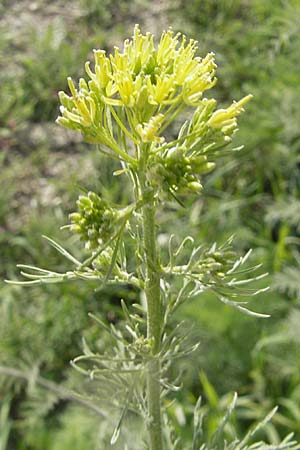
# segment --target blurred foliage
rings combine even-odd
[[[263,264],[264,269],[270,272],[269,279],[272,289],[256,300],[255,309],[272,314],[271,319],[261,320],[241,315],[207,295],[198,298],[178,311],[178,320],[187,319],[192,341],[201,343],[199,350],[189,359],[179,361],[171,370],[183,372],[184,389],[177,394],[169,409],[175,427],[189,443],[191,437],[193,408],[200,393],[204,397],[205,429],[208,437],[212,436],[228,407],[232,391],[238,391],[239,396],[231,424],[225,430],[229,438],[235,433],[242,435],[249,426],[260,421],[277,404],[280,410],[260,436],[274,443],[291,431],[300,437],[300,341],[299,326],[300,270],[299,266],[300,128],[299,84],[300,80],[300,0],[191,0],[174,0],[165,7],[170,25],[199,40],[199,54],[215,51],[219,69],[219,81],[216,96],[226,106],[230,98],[251,93],[255,96],[241,125],[235,144],[244,143],[246,147],[232,160],[225,156],[221,168],[205,178],[205,194],[194,203],[189,216],[184,208],[174,204],[159,219],[161,224],[160,245],[166,247],[166,233],[175,230],[179,238],[184,236],[187,227],[204,242],[223,241],[234,233],[237,250],[244,251],[254,247],[252,261]],[[155,11],[157,4],[147,0],[121,1],[78,0],[68,3],[68,16],[58,2],[39,1],[33,2],[0,1],[0,149],[0,226],[1,278],[14,278],[16,262],[24,262],[64,269],[64,261],[48,247],[40,235],[46,234],[61,242],[76,255],[79,251],[78,240],[59,227],[65,225],[81,188],[95,191],[123,204],[130,195],[122,178],[111,179],[111,163],[99,157],[97,150],[77,143],[73,135],[47,126],[55,118],[58,106],[57,91],[65,89],[67,75],[80,76],[84,61],[93,47],[110,48],[111,43],[126,35],[134,22],[142,22]],[[76,283],[26,289],[0,284],[0,366],[13,367],[30,375],[30,382],[0,374],[0,450],[73,450],[107,448],[119,411],[113,411],[109,419],[102,419],[80,406],[37,386],[36,379],[40,376],[74,392],[78,385],[102,404],[97,386],[92,387],[69,367],[69,361],[81,352],[82,336],[99,349],[109,345],[107,337],[88,317],[87,312],[99,312],[111,323],[121,320],[120,300],[137,301],[137,293],[128,289],[97,291],[97,286]],[[127,430],[136,436],[137,425],[133,416]],[[20,28],[16,20],[25,12],[29,15]],[[177,220],[172,219],[175,209]]]
[[[25,105],[31,104],[32,109],[31,111],[30,120],[35,121],[51,120],[56,118],[57,110],[57,93],[62,87],[66,85],[66,78],[72,74],[76,73],[79,64],[86,59],[87,55],[91,48],[92,43],[87,36],[84,40],[82,36],[69,36],[62,22],[57,19],[56,23],[52,23],[41,33],[31,29],[28,39],[35,44],[31,54],[26,53],[20,57],[20,65],[23,72],[21,76],[22,99]],[[65,60],[66,64],[62,65],[61,62]]]
[[[202,341],[203,355],[199,356],[199,364],[205,371],[218,393],[224,395],[229,390],[238,389],[244,396],[239,398],[236,416],[242,429],[254,420],[260,420],[271,406],[280,405],[279,413],[274,419],[277,431],[273,430],[268,437],[273,441],[279,440],[277,435],[287,428],[299,434],[299,345],[298,333],[293,323],[297,322],[299,307],[299,218],[298,208],[299,190],[300,113],[297,91],[299,84],[300,5],[298,1],[266,2],[252,1],[204,1],[182,2],[178,0],[175,7],[182,10],[181,18],[176,17],[176,26],[180,29],[189,28],[191,34],[198,38],[201,54],[209,49],[215,51],[219,65],[219,97],[226,104],[231,95],[251,92],[254,96],[248,117],[241,124],[237,140],[245,144],[245,149],[238,154],[235,161],[224,159],[224,164],[219,173],[206,177],[207,198],[199,201],[198,218],[195,213],[192,218],[204,240],[233,233],[240,239],[235,241],[245,249],[254,246],[256,259],[269,271],[272,293],[259,297],[263,310],[272,314],[272,318],[262,323],[238,317],[233,312],[214,307],[211,299],[199,299],[201,306],[197,312],[195,305],[189,305],[186,311],[190,320],[194,320],[198,339]],[[195,370],[194,379],[198,376]]]
[[[123,0],[79,0],[79,4],[82,9],[84,18],[91,27],[98,27],[100,22],[103,28],[108,29],[112,27],[117,28],[124,26],[124,21],[132,24],[132,19],[138,11],[141,15],[141,8],[147,6],[147,2],[144,0],[134,0],[130,2]]]

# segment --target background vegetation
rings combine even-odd
[[[170,408],[176,429],[189,440],[192,409],[200,393],[204,396],[205,428],[208,435],[212,434],[234,390],[240,395],[234,421],[237,432],[242,432],[279,404],[279,412],[265,430],[271,443],[292,430],[300,440],[300,269],[299,265],[300,181],[300,105],[299,98],[300,66],[300,0],[177,0],[161,3],[154,0],[114,1],[98,0],[34,1],[0,0],[0,183],[0,230],[1,278],[17,278],[16,263],[23,262],[60,269],[65,263],[42,238],[43,233],[63,243],[76,254],[80,253],[77,239],[58,227],[67,223],[67,218],[82,187],[101,192],[113,200],[126,203],[129,193],[126,186],[111,180],[111,162],[99,157],[95,148],[82,144],[79,137],[54,126],[58,106],[57,91],[66,89],[66,76],[82,76],[84,62],[96,47],[109,49],[131,34],[134,23],[139,21],[144,31],[159,32],[169,25],[199,40],[199,54],[215,51],[219,68],[217,85],[213,93],[224,105],[251,92],[254,98],[242,119],[236,142],[246,144],[243,151],[224,157],[219,169],[205,179],[205,194],[194,202],[191,209],[170,205],[159,219],[161,224],[160,242],[164,246],[166,232],[190,233],[204,242],[223,241],[234,233],[236,246],[242,253],[253,247],[252,263],[262,263],[272,290],[255,300],[255,309],[273,315],[266,321],[241,315],[207,295],[196,299],[178,312],[178,320],[187,319],[192,339],[202,343],[192,359],[179,361],[173,370],[183,372],[184,388],[175,398]],[[92,384],[71,369],[69,361],[82,352],[82,335],[94,348],[109,345],[106,334],[88,317],[88,312],[99,311],[105,320],[112,323],[121,322],[120,299],[137,300],[138,293],[126,289],[98,291],[95,285],[66,284],[25,289],[0,283],[0,450],[74,450],[107,448],[113,426],[114,414],[103,420],[69,397],[79,388],[98,396],[100,408],[103,387]],[[131,419],[126,432],[135,434],[138,424]],[[41,387],[41,378],[51,383],[52,390]]]

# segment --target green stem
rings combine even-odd
[[[152,343],[152,358],[148,364],[146,377],[147,381],[147,401],[149,418],[148,427],[150,442],[150,450],[163,450],[161,416],[161,407],[160,364],[159,355],[161,344],[161,314],[160,281],[160,276],[159,263],[157,251],[155,224],[155,210],[153,198],[142,208],[143,241],[146,267],[145,291],[147,303],[147,337]],[[145,195],[145,183],[142,181],[142,195]]]
[[[110,106],[110,110],[114,118],[122,131],[137,145],[139,144],[139,141],[128,131],[126,127],[119,118],[118,114],[115,111],[113,107],[114,106]]]

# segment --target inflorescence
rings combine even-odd
[[[113,55],[107,56],[105,50],[94,50],[94,72],[87,61],[85,68],[90,81],[80,78],[77,89],[70,77],[68,81],[71,95],[60,91],[61,113],[56,122],[65,127],[81,131],[86,141],[98,144],[102,150],[128,164],[131,169],[137,168],[140,159],[145,159],[143,152],[147,151],[147,167],[149,171],[149,184],[159,190],[182,193],[191,191],[200,192],[202,187],[198,176],[213,169],[215,164],[207,159],[232,141],[233,134],[237,131],[237,117],[243,110],[244,105],[250,100],[251,95],[247,95],[238,102],[233,102],[227,109],[218,109],[216,100],[203,97],[204,92],[216,85],[214,53],[209,53],[203,58],[196,56],[197,42],[171,30],[163,32],[157,46],[154,43],[154,37],[151,33],[142,34],[137,24],[132,39],[125,40],[123,50],[115,47]],[[168,143],[162,134],[166,129],[185,108],[195,109],[191,119],[184,122],[177,138]]]

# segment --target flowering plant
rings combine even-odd
[[[202,187],[198,176],[213,169],[215,164],[207,159],[232,141],[233,134],[237,131],[237,116],[243,111],[243,107],[251,98],[251,94],[225,109],[216,109],[216,100],[203,98],[203,93],[216,84],[214,55],[210,53],[204,58],[196,57],[197,43],[193,40],[187,41],[185,36],[168,31],[163,33],[156,49],[153,34],[142,35],[137,25],[132,40],[125,40],[123,53],[116,47],[113,55],[107,56],[104,50],[94,50],[95,65],[93,73],[90,67],[90,62],[86,62],[86,72],[91,80],[80,79],[77,90],[71,78],[68,79],[71,97],[60,91],[61,115],[56,122],[67,128],[81,131],[86,141],[100,145],[103,152],[119,159],[132,172],[136,172],[141,160],[145,160],[147,167],[147,181],[149,186],[172,192],[183,191],[200,191]],[[162,135],[178,114],[188,107],[196,108],[191,120],[184,123],[176,139],[168,143]],[[114,120],[117,130],[113,126]]]
[[[250,253],[238,258],[231,246],[232,237],[224,244],[207,247],[195,245],[193,238],[188,236],[180,243],[174,234],[169,237],[168,260],[165,265],[156,239],[157,229],[156,212],[167,199],[175,199],[182,203],[182,194],[200,194],[202,190],[202,175],[214,169],[217,159],[224,147],[230,144],[237,129],[237,118],[252,95],[248,95],[225,109],[217,109],[217,101],[203,97],[205,92],[216,84],[214,55],[210,53],[203,58],[196,56],[197,42],[170,30],[164,31],[156,47],[151,33],[143,35],[136,25],[132,39],[125,40],[123,51],[116,48],[110,57],[102,50],[94,50],[94,69],[86,62],[86,70],[89,80],[80,79],[77,88],[72,79],[68,79],[70,95],[60,91],[61,108],[57,123],[70,129],[80,131],[86,141],[97,145],[102,153],[119,161],[121,166],[114,176],[127,175],[132,187],[132,203],[125,208],[114,206],[93,192],[80,196],[77,203],[78,210],[70,215],[70,230],[79,235],[90,255],[80,262],[59,244],[48,237],[49,242],[76,267],[65,273],[20,264],[23,275],[29,279],[18,284],[32,284],[60,282],[71,280],[98,280],[101,287],[106,284],[121,284],[131,285],[143,292],[147,302],[131,307],[121,302],[126,321],[124,328],[109,327],[98,317],[93,317],[111,334],[117,343],[115,348],[100,355],[93,352],[85,345],[84,354],[72,361],[73,366],[90,377],[108,380],[112,383],[115,401],[119,401],[121,415],[111,439],[112,445],[117,441],[126,411],[130,410],[144,417],[148,434],[145,447],[151,450],[176,449],[182,448],[178,438],[167,431],[166,409],[163,399],[169,392],[179,389],[168,377],[170,362],[195,350],[197,346],[190,347],[187,341],[168,326],[173,313],[183,303],[209,289],[223,302],[251,315],[265,317],[248,309],[246,302],[237,301],[241,295],[256,295],[259,291],[247,286],[264,275],[248,275],[255,268],[243,267]],[[210,444],[201,442],[199,404],[195,408],[195,430],[192,449],[220,448],[224,444],[220,430]],[[176,118],[180,119],[184,110],[191,116],[184,121],[175,137],[167,140],[166,132]],[[247,439],[233,445],[227,448],[244,448]],[[134,244],[135,264],[128,257]],[[284,448],[292,448],[285,440]],[[248,274],[242,280],[240,274]]]

